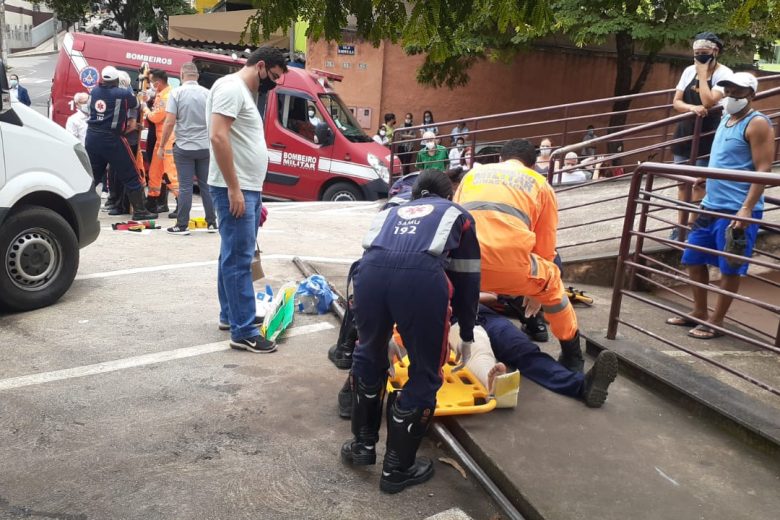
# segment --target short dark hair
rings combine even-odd
[[[166,82],[168,81],[168,76],[167,72],[161,69],[153,69],[150,71],[150,75],[155,78],[163,81]]]
[[[387,123],[391,121],[396,120],[396,117],[394,113],[387,113],[384,115],[384,119],[385,123]]]
[[[263,61],[267,69],[275,67],[280,67],[285,74],[287,71],[286,59],[283,53],[278,48],[267,46],[263,46],[254,50],[247,59],[246,64],[247,66],[251,66],[255,65],[261,61]]]
[[[506,160],[515,159],[521,161],[526,167],[530,168],[536,163],[536,151],[532,143],[525,139],[513,139],[506,142],[502,147],[500,154],[501,160],[506,161]]]
[[[452,183],[449,177],[443,171],[435,169],[425,169],[420,172],[412,188],[412,199],[415,200],[426,196],[430,194],[434,194],[446,199],[451,198],[453,192]]]

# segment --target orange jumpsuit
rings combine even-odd
[[[515,159],[500,163],[479,165],[464,176],[454,196],[454,200],[470,212],[476,221],[477,236],[481,250],[481,291],[511,296],[530,296],[540,301],[553,333],[559,340],[566,341],[574,338],[578,329],[576,315],[565,293],[559,269],[553,262],[555,256],[558,215],[555,193],[544,177]]]
[[[148,196],[155,197],[160,195],[161,186],[164,174],[168,174],[169,188],[178,198],[178,178],[173,156],[173,144],[176,136],[172,132],[168,142],[162,143],[163,128],[166,117],[166,107],[172,87],[168,86],[156,95],[152,111],[148,113],[147,119],[155,124],[157,140],[151,158],[149,174]],[[161,146],[165,148],[164,159],[158,158],[158,151]]]

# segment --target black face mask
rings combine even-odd
[[[269,76],[265,78],[260,80],[259,90],[260,94],[264,94],[271,90],[273,90],[276,86],[276,84]]]
[[[704,64],[706,64],[710,62],[710,61],[714,59],[714,55],[705,54],[703,55],[695,55],[694,58],[697,62]]]

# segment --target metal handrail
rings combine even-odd
[[[762,301],[727,291],[711,284],[699,283],[684,276],[681,270],[668,266],[657,259],[652,260],[654,268],[646,264],[648,257],[643,252],[643,240],[648,239],[682,249],[682,244],[655,236],[646,230],[646,218],[636,225],[636,217],[640,207],[645,217],[652,208],[680,208],[664,202],[653,201],[652,185],[654,177],[677,181],[689,176],[775,186],[780,186],[780,175],[772,173],[741,171],[648,162],[639,165],[631,175],[625,215],[613,285],[613,291],[606,337],[615,340],[619,324],[625,325],[675,348],[684,351],[754,384],[780,397],[780,390],[742,371],[712,360],[628,320],[621,317],[622,300],[625,295],[643,303],[689,319],[693,322],[707,326],[721,333],[768,351],[780,354],[780,322],[778,326],[778,333],[773,337],[763,332],[758,335],[774,340],[774,344],[691,317],[672,307],[640,295],[633,287],[637,278],[661,288],[661,285],[643,274],[658,276],[739,300],[780,316],[780,305]],[[684,245],[688,248],[780,271],[780,264],[745,257],[689,244]],[[712,215],[750,223],[761,223],[761,220],[720,213],[705,209],[686,207],[686,211],[698,214]],[[633,252],[630,250],[636,238]],[[760,281],[762,277],[753,277]],[[754,327],[745,327],[754,331]]]

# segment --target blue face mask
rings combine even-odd
[[[18,85],[18,80],[16,79],[11,79],[9,83],[11,88],[16,88]]]

